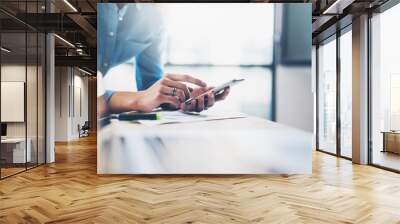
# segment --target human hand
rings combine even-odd
[[[225,88],[222,92],[216,95],[215,96],[213,91],[209,91],[215,87],[199,87],[201,88],[192,89],[191,91],[191,95],[196,99],[193,99],[190,103],[190,104],[181,103],[180,108],[185,111],[193,111],[200,112],[204,110],[206,110],[214,105],[216,101],[220,101],[225,99],[228,96],[230,89],[229,87]],[[209,92],[203,96],[196,98],[196,96],[198,96],[204,93]]]
[[[166,103],[171,105],[176,108],[179,108],[181,103],[187,99],[191,97],[191,93],[188,87],[183,82],[191,83],[204,88],[206,85],[203,81],[188,75],[166,74],[164,77],[155,83],[149,88],[146,90],[138,92],[139,96],[138,105],[137,107],[144,112],[150,112],[161,105]]]

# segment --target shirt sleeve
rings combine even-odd
[[[151,45],[138,54],[136,58],[136,79],[138,90],[144,90],[148,88],[161,78],[164,72],[163,65],[163,55],[165,44],[165,35],[163,31],[159,32],[151,41]]]
[[[109,101],[111,97],[114,93],[114,91],[110,90],[106,90],[103,95],[104,98],[106,102],[110,102]]]

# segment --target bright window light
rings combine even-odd
[[[193,64],[222,65],[269,65],[272,63],[274,23],[274,8],[273,4],[239,4],[235,3],[229,4],[203,4],[172,4],[164,5],[166,27],[168,34],[168,43],[167,62],[171,64],[184,64],[188,65]]]
[[[400,82],[400,66],[398,62],[398,53],[400,50],[400,45],[398,42],[400,35],[393,27],[397,27],[398,22],[400,19],[400,5],[397,5],[381,14],[379,23],[380,27],[380,45],[379,49],[380,61],[380,76],[379,76],[381,92],[381,100],[383,106],[381,112],[385,116],[381,116],[387,121],[382,122],[387,125],[383,130],[400,130]]]

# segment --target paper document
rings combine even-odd
[[[221,112],[213,111],[215,112],[208,111],[204,111],[200,113],[194,113],[179,111],[161,111],[157,112],[160,116],[160,120],[138,120],[139,123],[149,126],[153,126],[172,123],[183,123],[194,122],[214,120],[241,118],[246,117],[246,115],[242,113],[234,112]]]

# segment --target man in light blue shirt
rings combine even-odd
[[[136,65],[136,83],[138,92],[114,92],[106,89],[100,100],[100,114],[103,110],[102,105],[106,106],[111,112],[118,112],[135,110],[148,112],[162,105],[168,104],[171,108],[200,111],[213,105],[216,99],[212,93],[208,94],[204,97],[200,97],[189,106],[182,103],[190,97],[198,95],[213,88],[207,86],[203,81],[188,75],[164,74],[162,58],[163,52],[165,48],[165,32],[161,15],[154,4],[141,3],[133,4],[111,3],[98,4],[98,19],[97,23],[98,31],[98,47],[97,64],[98,72],[105,77],[110,69],[121,64],[134,60]],[[183,82],[190,82],[200,87],[193,89],[187,87]],[[229,89],[226,89],[216,100],[222,99],[227,96]]]

